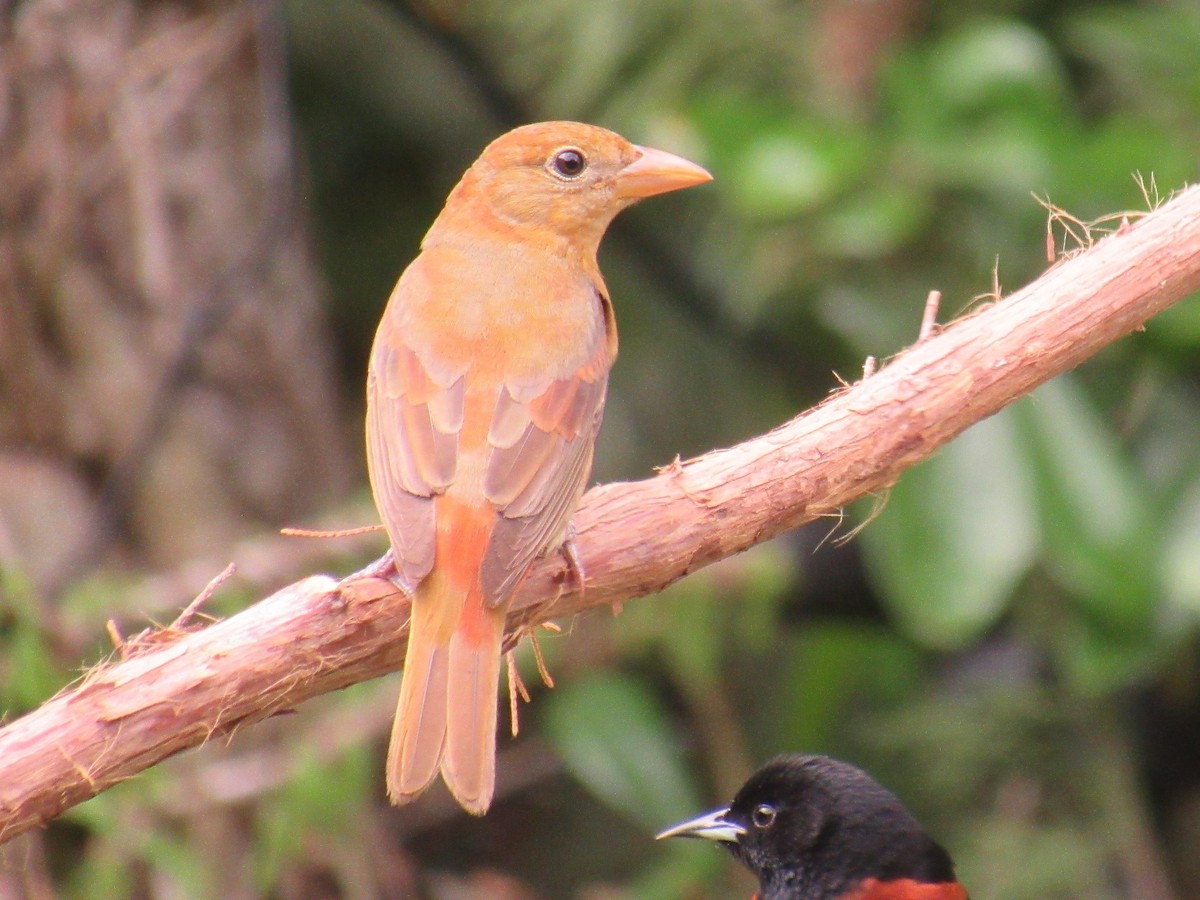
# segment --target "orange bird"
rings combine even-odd
[[[537,556],[559,549],[588,479],[617,340],[613,311],[596,260],[599,243],[615,214],[642,198],[710,181],[707,171],[673,154],[634,145],[611,131],[574,122],[549,122],[517,128],[492,142],[457,184],[392,294],[376,335],[369,364],[366,427],[368,468],[374,497],[391,541],[395,584],[413,599],[407,656],[387,761],[387,794],[396,805],[413,800],[440,772],[457,801],[471,814],[484,815],[493,798],[499,674],[507,605]]]

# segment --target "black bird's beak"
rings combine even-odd
[[[740,837],[747,832],[743,826],[723,819],[730,809],[723,808],[671,827],[656,835],[656,840],[672,837],[702,838],[713,841],[729,843],[737,843]]]

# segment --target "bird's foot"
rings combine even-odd
[[[371,578],[385,580],[391,584],[406,597],[411,600],[415,592],[413,586],[408,583],[396,565],[393,549],[389,548],[384,555],[361,569],[342,579],[339,586],[343,586],[355,581]]]
[[[568,572],[577,585],[581,597],[586,591],[587,576],[575,541],[576,531],[573,523],[568,523],[566,535],[560,547],[559,551],[565,560]]]

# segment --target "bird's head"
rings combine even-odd
[[[954,882],[953,864],[945,851],[930,838],[894,795],[856,767],[823,756],[779,756],[757,771],[738,792],[730,806],[663,831],[658,837],[697,837],[721,842],[761,880],[766,896],[834,897],[869,879],[886,882],[901,880],[932,884]],[[766,888],[787,885],[777,894]]]
[[[711,175],[701,167],[666,151],[635,145],[612,131],[576,122],[546,122],[516,128],[493,141],[470,168],[449,198],[446,209],[431,233],[431,237],[444,219],[458,226],[464,216],[477,223],[492,222],[498,229],[533,229],[594,250],[616,213],[643,198],[711,181]]]

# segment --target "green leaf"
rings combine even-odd
[[[173,896],[197,897],[213,895],[215,876],[208,862],[183,833],[160,827],[164,820],[160,813],[177,775],[162,766],[146,771],[66,811],[62,818],[87,831],[90,836],[86,846],[80,852],[78,868],[71,871],[69,897],[129,897],[135,877],[130,862],[136,860],[152,873],[147,876]]]
[[[1125,101],[1124,115],[1149,113],[1161,121],[1178,123],[1184,110],[1192,110],[1200,99],[1200,68],[1195,65],[1196,47],[1200,37],[1200,11],[1191,3],[1161,4],[1151,16],[1135,5],[1099,4],[1065,20],[1065,36],[1072,51],[1079,54],[1110,81],[1108,87]],[[1177,123],[1173,131],[1182,132]]]
[[[125,852],[111,840],[93,838],[87,851],[80,854],[77,864],[66,876],[66,888],[58,895],[72,900],[92,900],[97,897],[136,897],[134,890],[134,871]]]
[[[747,147],[737,174],[737,198],[744,214],[765,218],[783,218],[809,209],[828,199],[835,188],[834,174],[826,156],[812,143],[785,136],[768,135],[754,141]]]
[[[322,835],[328,843],[355,842],[361,824],[355,815],[376,788],[378,775],[376,759],[367,747],[349,748],[332,761],[320,758],[313,747],[309,756],[298,758],[294,774],[282,788],[260,802],[255,827],[256,835],[255,884],[264,891],[277,882],[281,873],[303,856],[315,835]],[[364,694],[363,685],[356,685],[352,693]],[[353,704],[352,695],[338,699]]]
[[[39,603],[26,579],[13,569],[0,568],[0,596],[8,601],[8,609],[0,608],[0,715],[15,716],[35,707],[51,696],[70,680],[70,676],[57,668],[52,644],[42,625],[42,615]]]
[[[906,631],[929,646],[945,649],[963,646],[983,634],[1005,610],[1014,588],[1032,566],[1037,553],[1038,531],[1033,484],[1025,468],[1012,416],[1003,412],[970,428],[931,460],[905,473],[890,494],[884,512],[864,531],[864,549],[869,574],[880,588],[885,604]]]
[[[638,603],[625,610],[613,627],[614,638],[621,647],[643,654],[652,654],[666,659],[672,669],[685,679],[698,678],[708,682],[719,672],[722,649],[727,635],[730,616],[728,605],[718,595],[714,584],[712,566],[667,588],[651,603]]]
[[[1135,628],[1123,628],[1108,620],[1086,615],[1071,621],[1058,637],[1057,655],[1069,685],[1078,693],[1095,697],[1103,697],[1146,679],[1155,671],[1167,646],[1151,623]]]
[[[921,675],[920,652],[908,641],[881,627],[814,622],[785,644],[771,680],[778,688],[766,693],[753,711],[763,727],[755,730],[768,736],[767,750],[796,749],[839,753],[838,736],[846,721],[849,710],[884,707],[903,702],[917,689]]]
[[[551,694],[545,706],[545,733],[573,775],[597,797],[651,832],[674,820],[694,815],[702,806],[688,775],[667,715],[653,695],[639,681],[621,674],[600,674],[562,686]]]
[[[1183,493],[1165,530],[1162,567],[1165,600],[1173,609],[1186,613],[1192,620],[1200,620],[1200,477],[1196,477]]]
[[[1052,577],[1069,590],[1086,611],[1109,627],[1143,633],[1152,619],[1157,591],[1158,533],[1149,499],[1150,491],[1113,434],[1073,377],[1067,374],[1040,388],[1029,401],[1016,408],[1033,457],[1043,529]]]
[[[1191,299],[1177,303],[1155,317],[1150,326],[1154,339],[1168,346],[1191,353],[1200,347],[1200,304],[1194,294]]]
[[[884,183],[871,185],[834,207],[824,219],[823,226],[815,237],[823,250],[853,259],[871,260],[896,251],[904,242],[914,239],[919,229],[927,225],[933,208],[924,194],[905,184]]]
[[[951,108],[970,110],[988,106],[1009,104],[1026,106],[1036,98],[1048,99],[1061,96],[1066,80],[1055,52],[1044,36],[1034,29],[1014,20],[978,21],[947,36],[930,53],[931,86],[937,98]]]
[[[715,563],[664,589],[652,603],[631,604],[614,623],[613,636],[622,650],[662,657],[675,676],[690,682],[707,685],[718,679],[722,661],[732,647],[753,652],[767,649],[776,638],[779,607],[794,574],[791,553],[781,541],[770,541]]]
[[[750,220],[781,220],[810,211],[832,200],[834,196],[860,179],[868,154],[868,144],[860,136],[815,120],[804,120],[791,115],[767,129],[745,135],[726,176],[732,200],[742,214]]]

